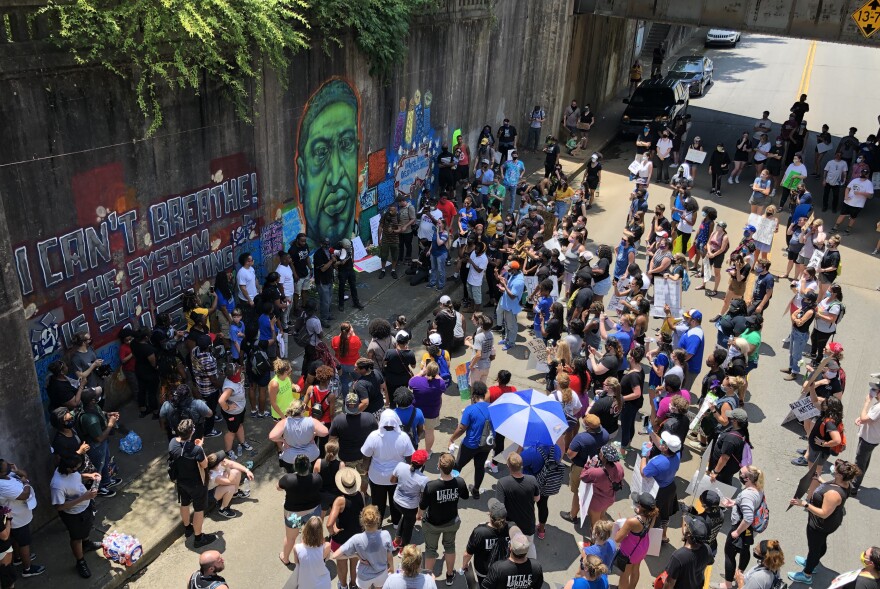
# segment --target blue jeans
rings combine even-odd
[[[90,448],[87,453],[95,468],[101,474],[101,488],[106,488],[110,481],[109,468],[109,437],[102,442],[97,444],[90,444]]]
[[[357,374],[354,366],[342,365],[340,371],[340,394],[343,398],[349,392],[351,384],[356,380]]]
[[[446,270],[445,265],[448,253],[444,253],[436,256],[432,255],[431,258],[431,273],[429,283],[434,285],[440,289],[444,288],[446,281]]]
[[[502,326],[504,340],[512,345],[516,343],[518,326],[516,315],[510,311],[503,310],[499,304],[496,311],[497,323]],[[500,296],[506,296],[503,292]]]
[[[555,201],[555,217],[561,221],[564,218],[568,211],[570,203],[566,201]]]
[[[789,368],[793,374],[798,374],[800,370],[798,363],[802,358],[809,336],[809,332],[801,332],[793,327],[790,336],[790,351]]]
[[[519,198],[516,193],[516,186],[513,186],[505,184],[505,189],[506,193],[504,201],[504,211],[513,213],[519,210]]]
[[[330,310],[332,289],[332,283],[326,284],[316,284],[319,298],[319,318],[325,321],[329,320],[331,316]]]

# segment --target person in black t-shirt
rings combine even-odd
[[[496,498],[503,503],[510,520],[520,528],[521,532],[527,536],[532,537],[536,531],[535,504],[542,498],[536,478],[523,473],[523,461],[519,454],[511,453],[507,460],[510,474],[500,479],[496,487]],[[528,555],[536,559],[535,547],[531,543]]]
[[[645,373],[641,363],[645,355],[645,349],[640,345],[635,345],[629,352],[629,368],[620,380],[621,396],[624,404],[620,414],[621,448],[627,449],[635,434],[635,420],[638,412],[644,404],[645,380]]]
[[[361,412],[360,399],[356,393],[350,392],[345,396],[344,405],[344,412],[337,415],[333,418],[329,430],[329,439],[335,439],[339,445],[339,458],[348,467],[356,469],[362,478],[361,491],[366,492],[366,469],[362,466],[364,457],[361,452],[361,448],[371,432],[378,429],[378,422],[372,413]]]
[[[460,519],[458,515],[458,503],[460,499],[468,499],[470,495],[465,481],[460,477],[453,477],[451,473],[455,465],[455,458],[449,453],[442,453],[438,460],[438,468],[440,472],[440,478],[429,482],[422,492],[419,507],[424,512],[423,523],[423,533],[425,537],[425,568],[433,572],[436,560],[439,555],[437,550],[441,535],[443,544],[446,569],[447,585],[451,585],[450,579],[454,579],[455,551],[455,536],[460,526]]]
[[[181,518],[187,538],[195,533],[194,548],[200,548],[214,542],[218,537],[214,534],[202,534],[202,528],[204,513],[208,500],[208,490],[206,478],[208,463],[207,457],[202,447],[202,439],[192,440],[195,426],[191,419],[183,419],[177,426],[178,436],[170,441],[168,447],[170,467],[174,473],[178,498],[181,508]],[[193,505],[193,514],[187,508]]]
[[[549,178],[554,172],[559,161],[560,149],[558,140],[554,135],[549,135],[546,140],[546,145],[543,150],[545,154],[545,169],[544,178]]]
[[[312,270],[311,264],[310,253],[305,233],[299,233],[291,244],[288,252],[292,261],[292,267],[294,282],[294,298],[293,303],[295,311],[299,310],[301,301],[304,298],[302,293],[304,285]]]
[[[664,588],[673,587],[677,589],[702,589],[705,581],[705,569],[712,561],[711,552],[705,543],[709,536],[709,530],[703,520],[692,516],[687,516],[683,519],[685,524],[683,531],[684,546],[673,553],[665,568],[667,579]]]
[[[59,407],[65,407],[72,410],[80,405],[82,392],[85,388],[86,384],[86,378],[79,379],[79,382],[67,376],[68,366],[63,360],[56,360],[49,365],[50,376],[46,383],[46,388],[49,401],[49,406],[48,408],[50,412]]]
[[[512,528],[510,539],[510,554],[508,559],[493,563],[489,568],[488,573],[480,585],[481,589],[540,589],[543,585],[543,568],[537,560],[531,559],[526,556],[532,548],[532,543],[529,538],[516,528]]]
[[[225,579],[218,574],[223,571],[225,567],[225,561],[220,552],[213,550],[209,550],[200,555],[199,560],[200,569],[192,574],[187,589],[229,589]]]
[[[479,585],[488,573],[489,567],[492,563],[492,554],[505,554],[509,552],[510,526],[507,521],[507,510],[497,498],[491,498],[488,503],[489,521],[476,526],[469,537],[462,563],[462,569],[467,570],[470,563],[473,558],[475,576]],[[499,542],[504,544],[498,547]]]
[[[710,479],[713,481],[718,480],[728,485],[732,484],[733,477],[740,471],[746,444],[751,446],[748,429],[748,416],[745,410],[740,407],[726,412],[731,427],[719,435],[713,447],[708,466]]]
[[[498,147],[501,157],[501,163],[503,163],[507,160],[509,152],[516,149],[517,139],[518,134],[516,128],[510,124],[509,119],[505,118],[497,133],[498,141]]]

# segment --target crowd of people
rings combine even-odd
[[[659,131],[647,126],[636,141],[638,167],[620,242],[587,249],[587,226],[602,177],[602,154],[591,154],[579,186],[561,171],[559,140],[546,137],[544,179],[529,185],[517,153],[517,132],[506,119],[496,134],[485,128],[473,163],[464,141],[439,155],[439,192],[414,204],[402,195],[379,220],[379,279],[399,280],[399,268],[412,284],[447,292],[447,275],[462,285],[461,299],[440,295],[418,357],[411,347],[415,335],[405,316],[373,319],[362,335],[346,320],[331,334],[333,284],[340,313],[348,300],[362,310],[353,269],[354,250],[348,238],[310,251],[304,235],[297,236],[259,286],[251,255],[242,253],[237,270],[218,274],[210,291],[184,294],[185,327],[160,314],[154,329],[121,330],[120,362],[143,417],[157,419],[168,435],[168,475],[175,483],[185,535],[200,549],[218,538],[203,531],[204,513],[215,504],[221,517],[237,517],[233,502],[248,496],[253,473],[240,459],[253,450],[245,435],[246,419],[275,419],[268,440],[277,446],[283,534],[278,559],[296,570],[301,586],[332,587],[326,560],[337,561],[338,588],[432,588],[437,570],[451,587],[457,575],[472,574],[482,589],[541,588],[544,573],[538,557],[551,516],[547,501],[566,487],[572,506],[552,519],[586,526],[578,574],[566,588],[608,588],[608,574],[619,573],[618,588],[636,589],[650,544],[671,544],[668,528],[682,521],[682,544],[669,557],[654,587],[699,589],[718,552],[718,536],[729,511],[730,529],[722,546],[723,588],[776,588],[784,574],[784,544],[769,531],[762,455],[749,436],[748,374],[759,368],[762,326],[780,277],[791,292],[776,298],[791,322],[786,380],[797,382],[819,413],[803,421],[807,446],[792,463],[813,469],[812,485],[791,503],[806,510],[807,555],[791,559],[800,569],[786,576],[808,586],[833,534],[842,524],[846,499],[856,496],[880,436],[880,379],[874,377],[859,416],[855,462],[843,461],[845,427],[843,345],[834,337],[845,312],[841,285],[838,224],[848,233],[868,197],[876,142],[844,138],[826,165],[818,151],[812,166],[823,178],[823,208],[838,212],[840,186],[845,186],[841,215],[829,231],[816,216],[802,153],[806,97],[801,97],[774,145],[768,113],[739,139],[732,161],[720,144],[707,160],[714,197],[754,164],[751,211],[773,218],[785,238],[788,266],[777,278],[770,273],[770,244],[756,241],[754,225],[734,237],[712,205],[699,206],[692,187],[700,162],[688,161],[683,145],[702,152],[699,136],[687,142],[691,121],[682,119]],[[91,574],[83,553],[101,546],[90,539],[97,497],[112,497],[121,479],[115,475],[107,444],[120,416],[103,410],[102,365],[85,333],[77,333],[72,354],[51,366],[47,386],[57,468],[51,483],[53,502],[69,532],[77,570],[85,579]],[[527,340],[541,341],[547,352],[545,392],[558,403],[568,425],[553,444],[509,442],[495,430],[488,408],[506,394],[517,394],[509,370],[492,370],[497,353],[513,353]],[[0,578],[5,589],[14,581],[13,557],[26,577],[44,572],[29,544],[30,487],[25,471],[0,459],[0,498],[4,503],[5,532],[0,533]],[[721,269],[729,276],[722,311],[710,320],[698,309],[657,308],[653,286],[660,279],[684,291],[696,277],[709,297],[720,293]],[[469,363],[470,399],[444,452],[434,449],[446,392],[453,382],[452,357],[461,353]],[[708,455],[706,479],[738,487],[735,499],[707,489],[687,508],[676,485],[684,451]],[[224,587],[222,554],[204,551],[189,587]],[[880,548],[865,549],[856,589],[878,586]],[[488,519],[462,534],[460,511],[489,491]],[[588,131],[592,115],[572,102],[562,122],[579,144]],[[635,514],[614,526],[607,511],[629,487]],[[669,203],[648,204],[650,184],[668,179],[673,189]],[[530,115],[529,149],[536,151],[545,112],[538,105]],[[224,452],[204,452],[203,438],[223,436]],[[298,380],[290,362],[294,345],[305,351]],[[581,515],[582,484],[592,485],[592,497]],[[642,488],[627,484],[627,469],[637,470]],[[490,490],[484,487],[486,474],[499,475]],[[422,543],[412,544],[419,524]]]

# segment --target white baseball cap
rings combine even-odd
[[[428,340],[430,344],[436,345],[438,346],[442,344],[442,339],[439,333],[432,333],[428,336]]]

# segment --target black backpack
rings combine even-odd
[[[185,475],[195,473],[196,477],[199,477],[199,466],[195,459],[182,455],[193,441],[187,441],[181,448],[181,453],[176,455],[170,451],[167,460],[167,471],[170,480],[177,483],[183,474],[184,483],[195,482],[187,479],[194,478]]]
[[[248,362],[249,369],[255,376],[262,376],[268,373],[272,370],[272,365],[266,352],[266,351],[258,347],[254,347],[250,354]]]
[[[414,448],[418,448],[419,438],[417,429],[414,425],[416,415],[418,411],[413,404],[411,407],[412,411],[411,415],[407,423],[401,425],[401,431],[407,434],[412,442]]]
[[[201,431],[200,426],[204,423],[205,419],[200,413],[193,408],[192,403],[192,397],[185,404],[179,407],[172,405],[172,410],[167,423],[173,437],[179,435],[176,429],[181,420],[186,419],[191,419],[196,427],[196,432]]]

